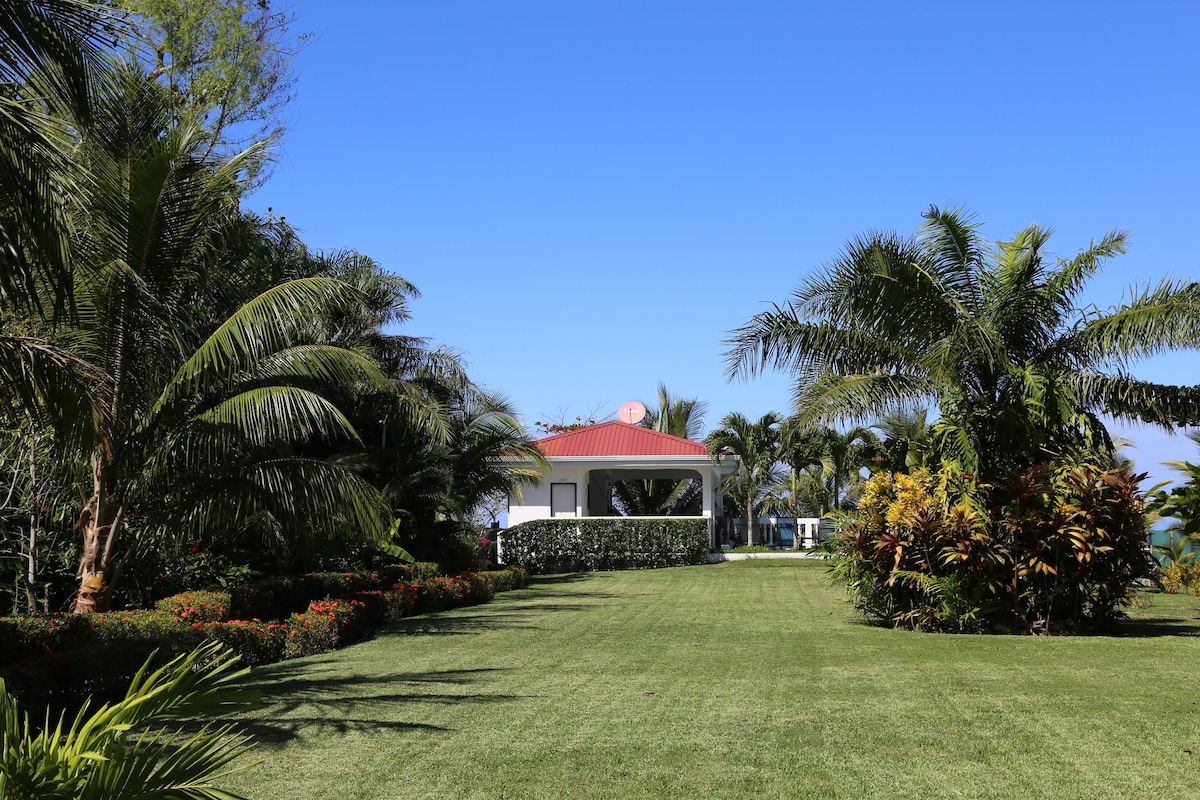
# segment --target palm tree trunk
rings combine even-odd
[[[72,606],[72,613],[92,613],[106,610],[111,600],[111,588],[115,579],[115,571],[111,562],[118,535],[122,504],[114,498],[110,490],[115,484],[115,469],[98,458],[93,461],[94,492],[81,511],[76,527],[83,534],[83,548],[77,575],[79,581],[77,593]]]

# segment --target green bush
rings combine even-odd
[[[218,641],[240,656],[247,666],[256,666],[278,662],[285,658],[286,644],[289,627],[286,622],[250,620],[234,620],[220,623],[199,623],[192,628],[202,634],[204,639]]]
[[[522,523],[500,533],[500,549],[506,563],[519,565],[532,573],[544,573],[628,569],[642,569],[706,563],[709,544],[707,519],[617,518],[550,519]]]
[[[496,571],[491,571],[477,574],[484,576],[491,584],[493,593],[513,590],[524,588],[527,583],[527,571],[518,565],[510,565],[504,569]]]
[[[1200,563],[1193,559],[1179,560],[1160,569],[1160,579],[1164,589],[1170,593],[1175,593],[1182,589],[1187,589],[1200,596]]]

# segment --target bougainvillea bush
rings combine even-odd
[[[1109,468],[1096,457],[1075,456],[1013,474],[1006,480],[986,485],[958,472],[878,473],[866,482],[858,511],[842,518],[839,536],[830,542],[834,578],[849,586],[858,608],[870,617],[894,627],[936,631],[990,631],[1062,632],[1095,630],[1111,626],[1120,618],[1134,584],[1154,571],[1145,551],[1145,517],[1139,476],[1124,468]]]

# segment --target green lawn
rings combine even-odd
[[[545,579],[485,606],[415,619],[377,631],[373,639],[343,651],[256,669],[253,677],[264,693],[264,707],[239,719],[261,743],[254,754],[264,762],[231,780],[231,787],[253,798],[903,798],[1200,798],[1200,706],[1196,705],[1200,650],[1200,602],[1186,594],[1141,611],[1124,636],[1047,638],[913,634],[869,627],[856,620],[840,592],[827,586],[821,563],[759,560],[709,566]]]

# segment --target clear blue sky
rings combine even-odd
[[[781,301],[809,270],[834,256],[849,237],[873,229],[914,230],[928,204],[965,204],[977,212],[991,238],[1006,237],[1035,221],[1055,228],[1052,250],[1067,257],[1114,227],[1132,231],[1131,254],[1111,262],[1087,300],[1104,308],[1118,302],[1130,285],[1156,277],[1200,275],[1200,158],[1197,153],[1200,4],[1180,2],[924,3],[417,2],[301,0],[298,27],[318,36],[295,60],[299,81],[274,176],[248,203],[287,217],[315,249],[355,248],[417,284],[422,293],[404,330],[463,350],[476,381],[507,393],[530,424],[559,410],[613,412],[627,399],[653,400],[656,384],[709,401],[708,427],[728,412],[788,411],[789,383],[783,375],[730,384],[723,378],[723,337],[770,301]],[[1139,467],[1169,478],[1160,460],[1200,457],[1188,439],[1132,430]],[[1198,383],[1197,355],[1190,352],[1144,365],[1137,375],[1167,382]]]

